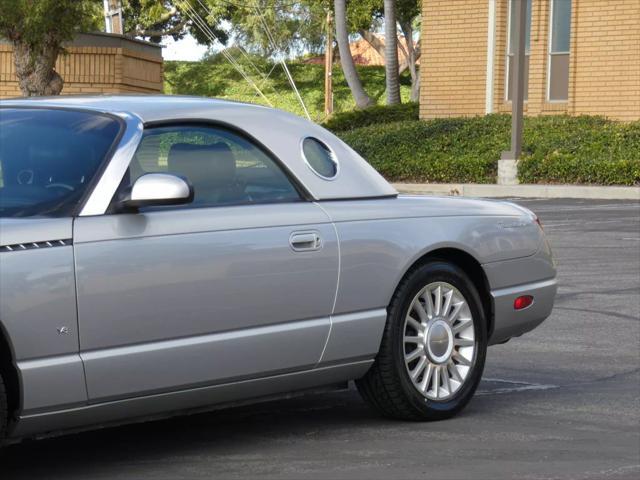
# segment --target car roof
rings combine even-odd
[[[327,200],[361,198],[372,198],[397,195],[397,191],[376,171],[352,149],[330,132],[316,124],[288,112],[263,106],[226,100],[187,96],[153,95],[69,95],[71,96],[41,97],[3,100],[2,107],[45,107],[89,110],[123,116],[135,116],[148,126],[161,122],[207,121],[228,125],[253,137],[283,162],[285,166],[302,184],[315,200]],[[312,170],[304,159],[301,146],[305,137],[315,137],[331,147],[339,166],[339,174],[332,180],[324,179]]]

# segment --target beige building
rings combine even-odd
[[[511,108],[509,82],[511,75],[511,16],[513,1],[527,1],[528,27],[526,34],[526,69],[528,76],[525,113],[529,115],[552,114],[556,113],[602,115],[615,119],[627,121],[640,119],[640,0],[423,0],[422,19],[421,118],[481,115],[496,112],[509,112]]]
[[[93,34],[80,34],[66,46],[67,53],[59,56],[56,66],[56,70],[64,80],[63,94],[100,93],[157,93],[163,90],[163,62],[161,49],[158,45],[125,37],[121,35],[95,33]],[[12,44],[0,39],[0,98],[16,97],[21,95],[15,72]]]

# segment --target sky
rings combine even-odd
[[[164,60],[178,60],[195,61],[200,60],[207,50],[207,46],[199,45],[191,35],[187,35],[183,39],[176,41],[169,37],[163,40],[162,44],[164,45],[163,52],[162,52]]]

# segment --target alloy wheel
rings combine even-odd
[[[434,282],[425,286],[413,299],[407,313],[404,324],[403,344],[405,365],[410,378],[416,390],[428,399],[436,401],[447,401],[457,392],[464,383],[474,365],[476,347],[474,321],[468,304],[461,292],[451,284],[444,282]]]

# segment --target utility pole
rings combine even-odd
[[[527,10],[527,0],[518,0],[511,3],[514,10],[514,19],[515,23],[513,33],[516,42],[513,63],[514,78],[512,84],[513,91],[512,98],[512,116],[511,149],[502,153],[501,159],[498,164],[498,184],[518,184],[517,163],[521,154],[522,146],[522,137],[524,118],[525,58],[525,50]]]
[[[105,24],[105,29],[107,33],[123,34],[124,32],[122,10],[122,4],[121,0],[103,0]]]
[[[332,11],[328,9],[326,21],[326,36],[325,59],[325,101],[324,112],[326,116],[332,115],[334,106],[333,101],[332,75],[334,54],[333,39],[333,24]]]

